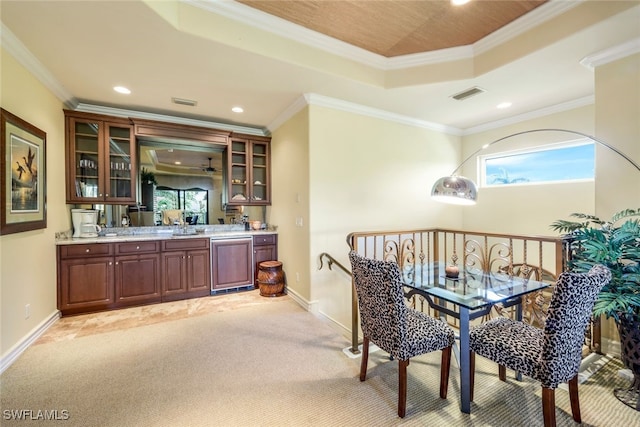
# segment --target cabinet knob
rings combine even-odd
[[[90,251],[90,249],[88,248],[84,251],[87,253],[91,252]]]
[[[112,265],[114,263],[110,261],[109,264],[110,265]]]
[[[141,248],[138,246],[136,246],[136,250],[139,250]]]
[[[118,265],[120,263],[116,261],[115,264]]]

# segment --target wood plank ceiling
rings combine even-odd
[[[473,44],[488,35],[546,2],[548,0],[528,0],[522,1],[500,0],[474,0],[462,6],[452,6],[449,0],[416,0],[412,1],[400,0],[340,0],[336,1],[326,0],[236,0],[246,5],[382,56],[389,57],[425,52]]]

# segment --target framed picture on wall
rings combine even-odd
[[[2,137],[0,148],[0,235],[9,234],[46,228],[46,133],[4,109],[0,109],[0,133]]]

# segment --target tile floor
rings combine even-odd
[[[232,310],[265,302],[267,297],[260,297],[258,289],[246,291],[220,294],[212,296],[156,304],[82,315],[63,317],[56,322],[40,337],[35,341],[34,345],[50,342],[69,340],[79,337],[131,328],[146,324],[153,324],[180,319],[192,316],[196,316],[211,312],[218,312]],[[282,301],[288,298],[268,298],[272,301]]]

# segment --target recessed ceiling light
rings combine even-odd
[[[242,107],[236,106],[232,108],[232,111],[236,113],[241,113],[245,110]]]
[[[510,102],[502,102],[495,107],[499,109],[504,109],[508,108],[512,106],[512,103]]]
[[[455,6],[458,6],[463,5],[469,2],[471,0],[451,0],[451,4]]]
[[[175,165],[179,165],[182,163],[179,161],[175,161],[174,163]]]
[[[117,92],[123,94],[130,94],[131,92],[128,88],[121,86],[116,86],[112,89]]]

